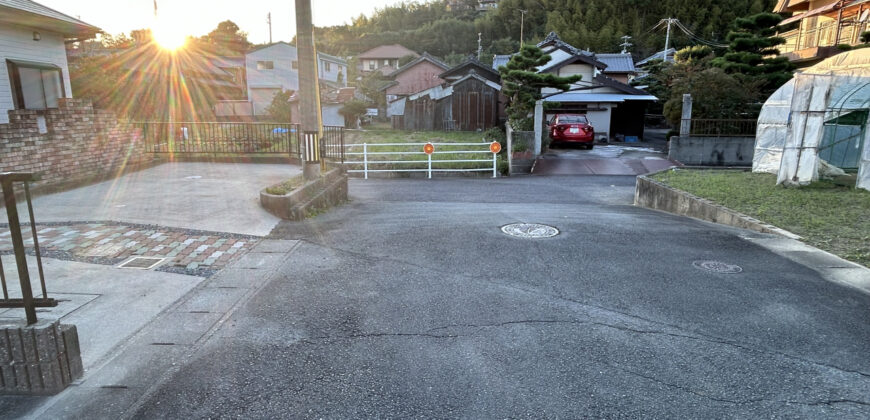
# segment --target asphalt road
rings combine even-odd
[[[351,180],[352,202],[303,223],[281,223],[273,233],[275,237],[304,240],[277,277],[234,314],[196,355],[140,402],[135,418],[649,418],[870,418],[870,295],[822,280],[817,273],[753,245],[743,237],[757,234],[631,207],[634,177],[528,177],[511,179]],[[529,240],[504,236],[499,226],[518,222],[539,222],[557,227],[562,233],[550,239]],[[701,259],[740,265],[742,274],[712,274],[692,266]]]

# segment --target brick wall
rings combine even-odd
[[[57,187],[94,182],[108,179],[129,168],[136,168],[153,159],[144,153],[141,132],[118,122],[114,115],[108,111],[94,109],[91,103],[85,99],[59,99],[59,108],[42,111],[28,110],[14,110],[8,112],[9,124],[0,124],[0,172],[14,171],[40,173],[41,181],[35,185],[40,188]],[[40,134],[39,117],[44,117],[44,134]]]

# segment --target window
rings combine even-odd
[[[298,61],[294,60],[291,62],[291,66],[293,70],[298,70]]]
[[[324,70],[327,72],[331,71],[331,67],[329,62],[325,61],[322,61]]]
[[[388,66],[390,65],[390,61],[389,59],[385,59],[384,61],[383,59],[383,64],[384,66]]]
[[[274,69],[274,62],[272,61],[257,61],[257,70],[270,70]]]
[[[13,101],[16,109],[36,109],[57,108],[59,99],[65,97],[61,69],[55,65],[14,60],[7,60],[7,64],[13,96]]]
[[[375,70],[375,65],[376,65],[375,61],[369,61],[368,64],[368,69],[371,70]]]

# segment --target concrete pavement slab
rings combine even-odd
[[[116,347],[200,283],[203,278],[154,271],[124,270],[115,267],[43,258],[48,296],[68,300],[55,308],[41,308],[37,316],[77,325],[85,376],[96,366]],[[14,258],[10,255],[2,257],[11,296],[21,296]],[[35,257],[28,257],[28,264],[35,295],[39,295],[39,282]],[[4,317],[23,317],[23,310],[13,309],[0,314]]]
[[[58,193],[37,197],[32,201],[37,222],[95,221],[104,220],[253,235],[265,236],[280,220],[259,207],[259,190],[300,174],[301,170],[298,166],[285,164],[259,164],[192,162],[172,162],[125,175],[117,179]],[[6,220],[6,211],[0,208],[0,220]]]
[[[170,312],[164,314],[149,325],[149,328],[136,338],[135,343],[158,345],[187,345],[194,344],[208,332],[223,315],[223,313],[213,312],[204,313],[182,312]]]

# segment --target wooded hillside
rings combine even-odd
[[[665,30],[648,31],[664,18],[671,17],[677,18],[699,37],[724,44],[728,30],[735,18],[771,10],[776,0],[502,0],[497,10],[477,12],[477,0],[439,1],[429,3],[406,2],[376,10],[371,16],[359,16],[349,25],[319,28],[316,36],[321,51],[342,56],[354,55],[378,45],[398,43],[419,52],[425,51],[438,56],[465,55],[476,52],[478,33],[482,33],[485,56],[517,52],[519,48],[521,10],[526,10],[524,30],[526,42],[538,42],[550,31],[556,31],[563,40],[579,48],[588,48],[596,52],[619,52],[622,35],[630,35],[635,46],[630,50],[638,57],[644,57],[664,48]],[[678,48],[695,44],[687,36],[675,30],[672,35],[674,46]]]

